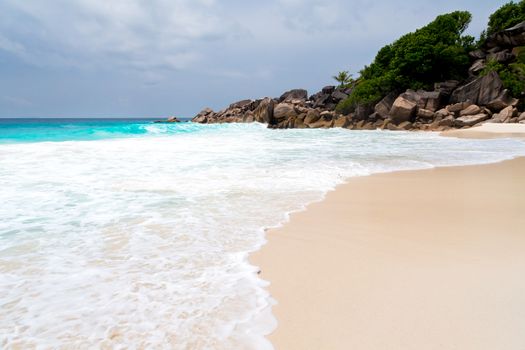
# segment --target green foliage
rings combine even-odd
[[[376,102],[389,91],[400,91],[408,89],[430,88],[434,82],[450,79],[460,79],[464,78],[470,64],[468,53],[474,46],[474,37],[462,35],[471,20],[471,14],[462,10],[439,16],[432,22],[426,26],[412,33],[406,34],[393,43],[382,48],[378,53],[373,63],[361,70],[361,77],[349,98],[341,103],[338,109],[344,112],[352,111],[358,103],[371,103]]]
[[[354,110],[357,104],[372,104],[378,101],[389,92],[387,87],[389,86],[388,79],[380,77],[366,80],[358,81],[356,86],[348,98],[340,102],[337,107],[336,110],[341,113],[346,114]]]
[[[512,1],[506,4],[501,7],[489,17],[489,21],[487,30],[484,36],[488,36],[497,32],[511,27],[521,22],[525,21],[525,0],[522,0],[516,3]]]
[[[343,87],[348,85],[353,82],[353,79],[351,73],[350,75],[348,71],[342,71],[337,74],[338,75],[333,76],[333,80],[334,78],[340,85],[340,87]]]
[[[500,63],[495,60],[489,60],[486,67],[479,75],[483,76],[493,71],[497,72],[501,79],[504,87],[510,91],[512,95],[516,97],[520,97],[525,90],[525,63],[519,60],[515,63],[506,66]]]
[[[521,63],[525,63],[525,46],[521,46],[519,47],[515,47],[513,50],[513,52],[516,56],[516,61],[520,62]]]

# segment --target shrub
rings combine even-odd
[[[501,7],[489,17],[489,21],[487,30],[481,35],[486,37],[497,32],[511,27],[521,22],[525,21],[525,0],[522,0],[516,3],[512,1],[506,4]]]
[[[348,99],[342,102],[338,107],[339,111],[347,112],[351,111],[360,103],[370,103],[377,102],[390,91],[400,91],[410,88],[415,89],[431,87],[434,82],[450,79],[460,79],[464,78],[470,64],[468,53],[474,46],[474,37],[462,35],[471,20],[471,14],[462,10],[439,16],[427,26],[405,35],[393,43],[382,48],[375,57],[373,63],[363,69],[358,83]]]
[[[353,81],[352,75],[347,71],[341,71],[336,75],[332,78],[338,82],[340,87],[344,87],[350,85]]]
[[[507,66],[497,62],[496,60],[490,60],[487,64],[486,68],[480,73],[481,77],[485,75],[492,71],[497,72],[501,79],[503,83],[504,88],[508,89],[514,97],[520,97],[525,90],[525,63],[518,61]]]

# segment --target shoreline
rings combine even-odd
[[[525,329],[519,326],[519,313],[525,314],[525,301],[518,299],[519,291],[525,291],[525,284],[519,277],[525,269],[525,259],[519,256],[525,245],[525,237],[518,237],[519,227],[525,227],[525,220],[519,217],[519,208],[525,208],[525,190],[515,178],[517,174],[525,176],[525,156],[492,164],[442,167],[432,169],[401,171],[351,178],[325,195],[324,199],[307,205],[306,210],[290,213],[289,220],[280,227],[268,229],[266,233],[267,244],[249,256],[250,263],[262,269],[261,278],[270,283],[269,292],[276,303],[271,310],[278,322],[277,329],[266,338],[277,348],[290,349],[386,349],[471,349],[500,348],[521,349],[524,345],[519,336]],[[462,137],[480,137],[479,130],[474,129]],[[489,233],[487,228],[504,230],[499,236]],[[493,137],[509,137],[508,130]],[[513,288],[497,288],[512,281]],[[512,136],[525,136],[520,130]],[[505,307],[510,300],[512,307]]]

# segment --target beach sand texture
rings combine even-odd
[[[445,136],[467,138],[500,138],[504,137],[509,138],[514,138],[525,139],[525,124],[512,124],[506,123],[502,124],[496,123],[486,123],[480,126],[466,129],[456,129],[443,132],[442,135]]]
[[[283,227],[268,232],[268,244],[252,256],[251,261],[262,268],[262,278],[271,282],[270,291],[278,304],[272,309],[280,324],[269,338],[277,349],[477,349],[525,349],[525,157],[490,165],[455,167],[381,174],[352,179],[329,194],[324,201],[312,204],[303,212],[293,214],[290,222]]]

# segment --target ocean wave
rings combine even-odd
[[[272,347],[263,337],[275,324],[268,312],[272,301],[246,256],[265,243],[263,228],[281,225],[290,212],[301,209],[350,177],[389,171],[498,161],[525,154],[525,143],[513,140],[464,140],[440,137],[436,134],[376,131],[320,130],[267,130],[264,125],[228,124],[216,125],[145,123],[92,131],[100,140],[76,140],[1,144],[0,149],[0,278],[0,344],[1,348],[26,347],[123,348],[135,347],[158,348],[228,349],[236,348],[263,349]],[[108,137],[116,134],[134,137]]]

